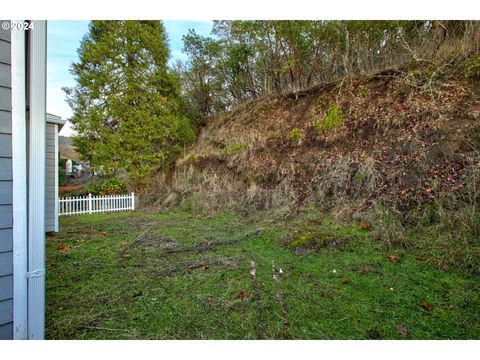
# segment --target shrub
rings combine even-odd
[[[337,105],[333,105],[329,110],[324,121],[318,120],[315,125],[317,131],[321,136],[336,128],[343,126],[343,115],[341,109]]]
[[[58,173],[59,185],[62,186],[66,185],[67,181],[67,177],[65,169],[63,167],[59,166]]]
[[[467,77],[476,79],[480,79],[480,56],[476,56],[468,60],[465,65],[465,73]]]
[[[111,177],[101,178],[94,181],[86,184],[83,190],[87,193],[98,195],[116,194],[121,193],[125,191],[125,184],[117,178]]]
[[[303,136],[302,135],[302,134],[298,128],[293,128],[289,134],[289,137],[292,142],[298,145],[301,141]]]

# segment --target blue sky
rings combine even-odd
[[[88,27],[89,21],[48,21],[47,84],[47,112],[63,117],[67,119],[72,115],[72,111],[65,101],[65,95],[61,87],[73,87],[75,84],[73,77],[69,71],[71,63],[78,60],[77,50],[83,37],[88,31]],[[212,21],[187,21],[174,20],[170,21],[163,21],[168,35],[171,54],[170,64],[177,60],[186,61],[186,56],[182,51],[183,45],[181,36],[186,35],[189,29],[194,29],[201,35],[206,36],[210,34],[212,26]],[[62,130],[61,135],[69,136],[73,133],[68,123]]]

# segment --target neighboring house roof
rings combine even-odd
[[[54,123],[59,125],[59,126],[58,130],[60,131],[62,129],[66,122],[66,119],[63,119],[59,116],[53,114],[47,113],[46,114],[46,121],[50,123]]]

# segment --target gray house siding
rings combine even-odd
[[[13,237],[12,232],[13,217],[12,210],[12,146],[11,123],[11,64],[10,41],[10,31],[0,30],[0,339],[9,339],[13,338],[13,268],[12,241]]]
[[[57,149],[55,148],[56,142],[56,129],[58,125],[51,123],[46,123],[46,171],[45,186],[46,190],[45,197],[45,223],[46,231],[51,232],[55,231],[55,212],[56,188],[55,183],[56,179],[55,168],[55,157]]]

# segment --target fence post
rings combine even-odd
[[[92,197],[91,193],[89,193],[88,198],[88,210],[89,214],[92,214],[93,207],[92,206]]]
[[[132,201],[132,210],[136,209],[135,208],[135,199],[134,192],[131,193]]]

